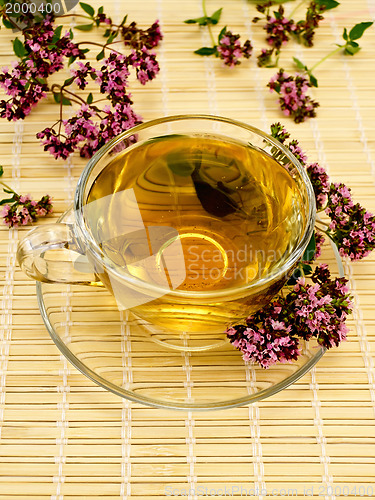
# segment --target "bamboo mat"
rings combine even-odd
[[[150,408],[125,401],[90,382],[65,360],[49,337],[37,307],[35,284],[25,277],[15,263],[16,242],[28,230],[0,228],[1,333],[0,338],[0,499],[19,500],[72,499],[112,500],[127,499],[149,500],[179,495],[189,499],[216,498],[278,498],[355,498],[368,495],[375,498],[375,307],[375,253],[359,263],[344,265],[356,301],[350,324],[349,342],[326,354],[314,369],[286,390],[251,406],[214,412],[192,413]],[[170,114],[199,112],[229,116],[267,130],[272,122],[280,119],[308,151],[311,161],[317,160],[329,170],[332,179],[349,183],[355,199],[375,213],[375,26],[370,27],[361,42],[363,50],[354,57],[338,56],[317,69],[320,87],[312,92],[321,105],[316,119],[297,126],[279,113],[275,96],[264,88],[274,69],[257,69],[255,57],[231,71],[217,60],[195,56],[192,51],[209,43],[207,34],[196,27],[183,25],[181,20],[201,15],[200,1],[167,0],[113,0],[105,3],[106,12],[119,22],[125,13],[145,27],[159,18],[165,38],[157,54],[162,69],[156,80],[143,88],[134,81],[132,91],[136,110],[146,120]],[[70,205],[76,181],[85,163],[78,158],[56,163],[38,146],[34,133],[55,120],[56,108],[50,99],[39,106],[24,122],[0,122],[1,161],[7,182],[22,193],[30,193],[36,198],[48,192],[55,198],[55,219]],[[328,13],[311,50],[291,44],[282,52],[286,70],[293,54],[310,66],[339,42],[343,28],[375,18],[375,0],[342,0],[340,8]],[[257,50],[264,46],[262,29],[252,24],[254,5],[246,0],[207,1],[209,12],[224,6],[223,21],[235,32],[252,39]],[[1,67],[12,61],[11,32],[0,30]],[[77,40],[88,35],[76,32]]]

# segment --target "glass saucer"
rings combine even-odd
[[[313,367],[326,351],[315,342],[310,341],[301,345],[303,353],[296,362],[288,364],[277,364],[265,370],[256,365],[244,362],[240,353],[227,341],[210,350],[188,352],[169,348],[153,341],[149,331],[142,326],[142,321],[127,311],[119,311],[113,298],[106,289],[86,286],[37,283],[37,297],[43,320],[52,339],[65,357],[81,372],[100,386],[124,398],[150,406],[174,409],[195,410],[223,409],[252,403],[275,394],[296,381]],[[344,276],[342,264],[336,247],[326,243],[320,260],[329,264],[332,275]]]

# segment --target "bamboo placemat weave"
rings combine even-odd
[[[154,500],[175,494],[194,499],[217,497],[279,498],[326,498],[375,496],[375,371],[374,367],[375,335],[375,253],[359,263],[344,265],[355,299],[354,313],[349,322],[351,332],[347,343],[327,353],[314,369],[288,389],[251,406],[216,412],[195,413],[155,409],[128,402],[93,384],[66,361],[49,338],[38,310],[34,283],[25,277],[15,263],[16,241],[29,229],[0,229],[1,326],[0,343],[0,498],[23,500],[68,499],[112,500],[133,498]],[[267,130],[272,122],[280,119],[299,140],[310,156],[328,169],[332,178],[352,186],[354,198],[375,213],[375,26],[370,27],[361,42],[363,49],[354,57],[337,56],[317,69],[320,87],[312,92],[321,105],[316,118],[298,126],[281,116],[275,97],[264,86],[275,69],[257,69],[255,56],[234,70],[222,67],[219,60],[195,56],[192,51],[209,43],[207,32],[181,24],[184,19],[201,15],[200,1],[165,0],[113,0],[105,3],[106,12],[119,22],[125,13],[145,27],[159,18],[165,38],[157,52],[162,70],[155,81],[143,87],[134,82],[132,89],[136,110],[146,120],[169,114],[199,112],[229,116]],[[7,180],[17,190],[37,197],[49,192],[55,199],[55,219],[70,205],[78,176],[85,162],[78,158],[56,162],[39,147],[34,133],[55,121],[56,108],[50,99],[41,104],[24,122],[0,122],[1,159]],[[327,13],[312,50],[289,44],[282,54],[287,62],[295,55],[310,66],[340,42],[343,27],[375,18],[375,0],[342,1],[339,8]],[[250,22],[255,13],[253,4],[245,0],[207,1],[210,12],[224,6],[222,24],[253,40],[257,53],[264,44],[264,31]],[[1,67],[12,61],[11,32],[1,29]],[[78,40],[88,35],[76,32]]]

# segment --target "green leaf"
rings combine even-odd
[[[3,188],[3,191],[8,194],[13,194],[14,196],[14,191],[9,189]]]
[[[98,61],[104,58],[105,56],[105,52],[103,47],[103,50],[99,53],[97,54],[96,59]]]
[[[60,103],[61,101],[61,93],[54,93],[54,99],[56,103]],[[64,97],[62,99],[62,105],[71,105],[71,101],[68,99]]]
[[[71,41],[74,37],[74,35],[72,29],[70,29],[69,32],[69,37]]]
[[[3,175],[4,171],[3,166],[0,165],[0,177]]]
[[[302,264],[301,266],[305,275],[307,275],[311,273],[312,271],[312,267],[310,265],[306,264]]]
[[[356,42],[352,42],[345,46],[344,54],[353,56],[354,55],[361,50],[361,47],[357,44],[355,45],[351,45]]]
[[[298,59],[299,58],[293,57],[293,59],[298,68],[299,69],[303,71],[307,69],[306,67],[303,63],[303,62]]]
[[[56,43],[61,38],[61,34],[63,26],[61,25],[55,29],[54,34],[52,38],[51,43]]]
[[[314,87],[318,87],[318,82],[315,76],[309,73],[309,80],[312,86]]]
[[[0,205],[4,205],[8,203],[10,203],[14,201],[15,201],[15,197],[13,196],[12,198],[4,199],[0,201]]]
[[[349,33],[349,39],[351,40],[355,40],[361,38],[365,30],[372,26],[373,22],[362,22],[357,24],[353,27]]]
[[[208,24],[209,20],[210,19],[206,16],[203,16],[203,17],[192,19],[188,19],[184,21],[184,23],[189,24],[194,24],[196,23],[200,25],[201,26],[205,26]]]
[[[215,47],[203,47],[193,52],[196,54],[204,56],[209,56],[215,54],[217,50],[215,45]]]
[[[90,91],[90,94],[88,95],[86,100],[87,104],[92,104],[93,100],[93,95]]]
[[[118,33],[119,32],[116,31],[112,32],[108,38],[107,43],[107,44],[111,44],[116,37],[117,37]]]
[[[93,23],[85,25],[79,25],[74,28],[77,29],[81,31],[90,31],[93,27]]]
[[[91,17],[94,17],[95,12],[94,8],[91,5],[81,2],[79,4],[82,9]]]
[[[11,22],[3,17],[2,20],[4,26],[8,29],[12,29],[14,27]]]
[[[88,53],[90,50],[91,49],[85,48],[87,49],[83,49],[80,51],[84,54]]]
[[[216,11],[215,11],[213,15],[209,17],[210,23],[214,25],[215,25],[219,22],[222,11],[222,8],[221,8]]]
[[[309,261],[313,260],[316,250],[316,246],[315,233],[313,233],[308,245],[306,248],[301,260],[309,262]]]
[[[335,8],[339,5],[341,4],[335,0],[315,0],[315,1],[320,7],[324,7],[325,10],[329,10]]]
[[[123,19],[120,25],[121,26],[125,25],[125,24],[127,20],[128,14],[126,14]]]
[[[192,174],[195,168],[195,166],[181,159],[181,156],[177,154],[169,154],[167,157],[167,163],[168,167],[173,173],[177,175],[186,177]]]
[[[20,58],[22,58],[27,55],[27,52],[22,42],[17,38],[13,41],[13,49],[15,54]]]
[[[302,272],[300,268],[301,267],[296,267],[293,272],[286,284],[292,286],[296,284],[299,277],[300,278],[302,276]]]
[[[220,44],[220,41],[223,37],[225,34],[227,30],[227,29],[226,25],[225,27],[223,27],[218,36],[218,41]]]
[[[65,80],[64,82],[64,86],[68,86],[72,84],[75,79],[74,75],[73,77],[71,77]]]
[[[70,66],[77,58],[77,56],[70,56],[68,60],[68,66]]]
[[[98,10],[98,14],[101,15],[99,14],[103,14],[104,10],[104,7],[102,6],[100,6]]]
[[[347,30],[348,29],[344,28],[343,34],[343,38],[346,42],[348,39],[348,35]]]

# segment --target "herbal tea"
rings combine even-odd
[[[109,201],[105,213],[98,211],[95,224],[90,222],[91,230],[107,258],[136,278],[155,285],[160,284],[157,269],[166,277],[170,288],[190,292],[212,292],[236,288],[259,280],[282,266],[301,237],[305,225],[303,203],[298,186],[286,169],[265,153],[246,144],[215,135],[170,135],[134,144],[114,159],[97,177],[87,199],[87,204],[106,197]],[[272,289],[263,288],[229,302],[199,300],[199,293],[190,299],[182,300],[166,295],[135,308],[136,313],[155,324],[174,330],[195,331],[216,331],[240,316],[245,316],[265,303],[280,285],[273,283]],[[177,287],[172,287],[174,267],[173,255],[168,256],[168,246],[177,240],[180,242],[184,267],[183,277]],[[135,224],[133,233],[123,234],[123,227],[133,218],[129,203],[129,189],[134,195],[134,214],[140,215],[144,227],[143,231]],[[147,272],[141,261],[152,257],[157,264],[153,273]],[[155,244],[155,228],[163,227],[167,230],[159,244]],[[100,278],[108,285],[105,275]],[[170,238],[164,236],[171,229]],[[181,266],[181,258],[174,265]]]

